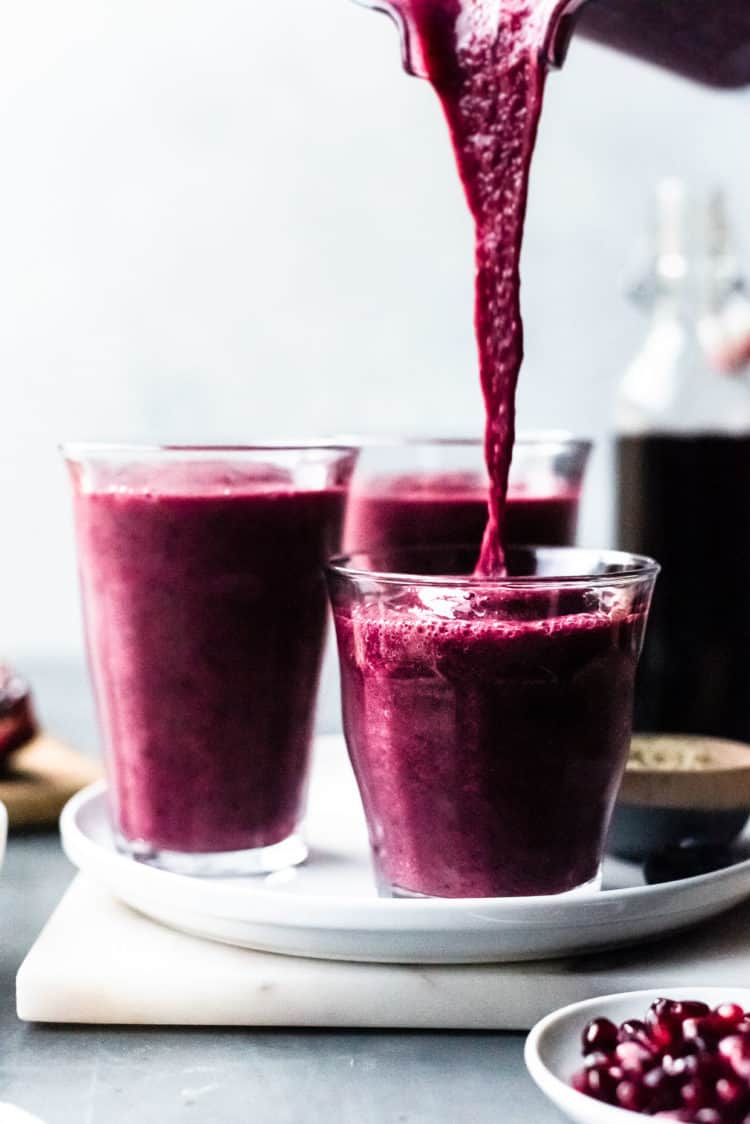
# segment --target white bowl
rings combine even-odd
[[[589,1019],[604,1016],[618,1025],[628,1018],[642,1018],[650,1004],[659,998],[702,1000],[713,1007],[723,1002],[738,1002],[747,1010],[750,1006],[750,989],[728,985],[724,987],[682,987],[635,991],[596,998],[566,1006],[545,1017],[533,1027],[526,1040],[525,1059],[528,1072],[537,1085],[570,1120],[583,1124],[641,1124],[653,1118],[643,1114],[604,1104],[572,1088],[569,1083],[573,1073],[582,1068],[581,1033]]]
[[[0,868],[2,865],[5,853],[8,821],[7,811],[3,803],[0,801]]]

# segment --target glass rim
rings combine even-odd
[[[358,453],[358,446],[325,439],[312,439],[289,442],[268,442],[253,444],[181,444],[94,442],[60,442],[58,449],[66,460],[79,461],[97,457],[116,456],[142,457],[163,454],[190,454],[199,455],[301,452],[337,452],[343,454]]]
[[[508,553],[527,551],[537,557],[541,555],[577,555],[590,560],[590,565],[596,562],[623,567],[608,573],[581,572],[572,574],[518,575],[487,577],[470,574],[417,574],[403,571],[370,569],[350,564],[359,557],[378,556],[377,551],[359,550],[335,556],[328,561],[326,569],[329,574],[355,581],[370,581],[395,587],[414,586],[426,588],[452,588],[531,589],[537,588],[576,589],[594,586],[628,585],[636,581],[656,577],[661,569],[660,564],[649,556],[611,549],[596,549],[572,546],[555,547],[517,544],[510,547]],[[435,553],[466,550],[478,554],[476,544],[446,544],[442,546],[403,546],[394,548],[390,553],[395,556],[406,551],[412,553]]]
[[[335,438],[347,442],[353,442],[359,449],[376,448],[405,448],[422,446],[449,447],[484,447],[484,438],[480,436],[440,436],[412,434],[346,433]],[[595,443],[592,438],[577,435],[569,431],[560,429],[520,430],[515,437],[513,446],[523,446],[565,448],[575,447],[581,450],[591,451]]]

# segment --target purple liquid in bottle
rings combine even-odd
[[[639,672],[635,711],[636,728],[649,732],[692,733],[750,742],[750,661],[747,656],[750,633],[750,507],[744,500],[750,493],[750,437],[742,434],[703,433],[682,435],[656,432],[648,435],[620,437],[617,444],[619,539],[625,549],[646,552],[660,559],[664,571],[654,598],[649,634]]]

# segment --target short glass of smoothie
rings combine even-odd
[[[390,548],[411,545],[437,545],[448,542],[481,545],[488,514],[488,481],[482,440],[475,438],[362,438],[356,442],[363,448],[353,477],[344,533],[344,550],[348,552],[375,547]],[[579,504],[591,443],[559,431],[521,433],[515,442],[505,512],[504,537],[508,543],[572,547],[576,538]]]
[[[355,449],[341,446],[251,447],[136,447],[70,445],[63,448],[73,489],[78,561],[89,663],[105,753],[111,814],[119,847],[134,856],[178,873],[212,875],[268,872],[302,861],[307,854],[299,830],[304,808],[316,695],[328,612],[323,565],[339,545],[348,486],[356,457]]]
[[[384,895],[468,898],[550,895],[596,887],[607,830],[630,744],[634,680],[658,566],[651,559],[619,552],[596,552],[571,548],[511,548],[506,555],[507,578],[470,577],[477,553],[473,546],[373,551],[335,559],[327,569],[340,657],[344,730],[365,811],[379,892]]]

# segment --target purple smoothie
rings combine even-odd
[[[106,752],[115,822],[126,841],[144,841],[153,851],[230,852],[271,845],[292,836],[301,816],[326,616],[322,563],[338,545],[345,501],[345,486],[298,488],[272,467],[202,463],[113,470],[91,483],[81,465],[72,465],[80,570],[90,663]]]
[[[384,590],[382,598],[348,598],[334,574],[332,585],[341,664],[344,725],[368,823],[379,882],[395,891],[451,897],[482,897],[555,894],[586,884],[597,874],[611,810],[629,749],[634,675],[644,630],[647,598],[587,613],[592,593],[472,591],[401,586]]]
[[[472,544],[479,551],[487,521],[487,481],[482,477],[468,473],[406,474],[374,478],[352,488],[345,522],[344,551],[375,547],[392,548],[408,545]],[[561,487],[555,492],[540,494],[510,487],[504,516],[506,541],[516,544],[574,545],[579,502],[579,490]]]

